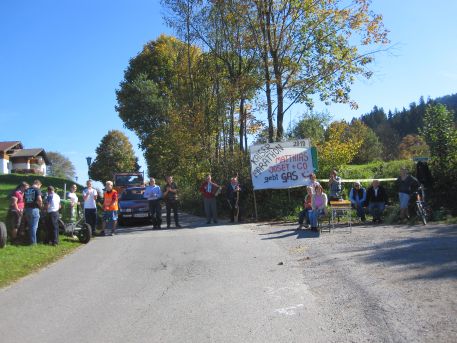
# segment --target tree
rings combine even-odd
[[[103,137],[100,144],[96,150],[96,157],[89,169],[89,176],[94,180],[102,182],[105,182],[113,179],[113,174],[121,172],[138,172],[140,168],[138,164],[138,160],[134,153],[133,147],[125,134],[117,130],[111,130]]]
[[[364,123],[362,120],[357,120],[353,119],[349,127],[349,131],[351,136],[362,140],[362,143],[357,153],[351,163],[358,164],[362,164],[370,162],[376,160],[382,159],[383,147],[378,137],[374,131],[366,125]]]
[[[57,152],[49,151],[51,152],[47,152],[47,156],[51,163],[52,163],[51,167],[50,176],[53,176],[62,178],[66,178],[72,180],[75,178],[75,167],[69,159],[63,155]]]
[[[288,137],[298,139],[302,139],[309,138],[313,146],[323,142],[325,138],[325,129],[328,125],[330,121],[331,117],[328,113],[318,113],[310,112],[304,114],[301,120],[294,124],[291,130],[287,135]]]
[[[425,140],[422,136],[409,134],[403,137],[400,144],[398,149],[399,151],[399,159],[410,159],[414,157],[423,156],[429,156],[430,153],[429,148],[425,141]]]
[[[347,2],[336,0],[329,1],[255,0],[255,14],[250,17],[256,19],[258,25],[251,25],[252,28],[266,34],[254,33],[260,37],[265,36],[276,94],[277,141],[281,141],[283,134],[283,120],[285,112],[295,103],[305,103],[312,107],[312,95],[318,94],[321,100],[328,102],[350,103],[354,108],[358,105],[348,97],[355,76],[371,77],[371,72],[367,66],[372,62],[375,51],[370,47],[388,43],[387,32],[383,27],[382,16],[372,13],[369,9],[370,0],[356,0]],[[245,1],[247,6],[253,2]],[[263,50],[262,44],[258,49]],[[357,37],[361,38],[357,44]],[[284,103],[288,98],[288,105]]]
[[[445,106],[440,104],[436,105],[430,104],[426,108],[422,133],[430,149],[431,162],[430,163],[431,169],[435,182],[433,193],[441,204],[447,207],[451,207],[457,213],[457,184],[455,181],[457,178],[457,130],[453,118],[453,114]]]
[[[354,158],[358,152],[363,142],[362,138],[351,134],[349,124],[343,121],[337,122],[335,121],[330,124],[326,132],[326,141],[318,146],[319,170],[319,174],[323,177],[327,176],[332,169],[340,169],[342,165],[350,163]]]

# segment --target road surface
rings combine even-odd
[[[291,224],[255,224],[206,226],[203,219],[182,215],[183,229],[153,231],[148,227],[127,227],[116,236],[97,238],[60,261],[0,291],[0,342],[397,342],[420,341],[457,342],[456,323],[457,236],[455,227],[444,227],[434,234],[438,257],[428,252],[421,252],[436,262],[426,264],[420,254],[410,261],[404,255],[410,245],[428,245],[422,228],[354,228],[352,234],[317,234],[294,230]],[[385,240],[398,232],[406,236]],[[404,242],[416,234],[418,241]]]

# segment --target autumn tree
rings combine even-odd
[[[429,156],[430,153],[429,148],[425,141],[425,140],[422,136],[409,134],[403,137],[400,144],[398,148],[399,152],[399,159],[410,159],[414,157],[423,156]]]
[[[138,164],[138,160],[134,153],[133,147],[125,134],[117,130],[111,130],[104,136],[96,150],[96,157],[89,169],[89,176],[94,180],[102,182],[105,182],[113,179],[113,174],[120,172],[138,172],[140,168]]]
[[[319,175],[323,176],[327,176],[332,169],[340,169],[342,165],[350,163],[354,158],[358,152],[363,142],[362,138],[351,133],[349,124],[344,121],[335,121],[330,124],[326,132],[325,142],[317,146],[318,150],[319,164]]]
[[[276,123],[277,131],[276,140],[281,140],[283,136],[283,120],[285,112],[296,103],[305,103],[312,107],[312,95],[318,94],[322,101],[327,102],[349,103],[353,108],[358,105],[348,96],[355,76],[371,77],[371,72],[368,67],[377,51],[375,47],[388,43],[387,32],[383,27],[382,16],[375,14],[369,9],[370,1],[366,0],[342,1],[337,0],[327,1],[255,0],[257,1],[244,1],[247,7],[253,2],[255,9],[251,17],[252,27],[259,37],[265,37],[268,54],[268,62],[271,67],[276,96]],[[257,46],[261,52],[265,46]]]
[[[75,167],[71,161],[66,157],[60,153],[51,151],[47,152],[47,156],[51,163],[51,169],[49,175],[62,178],[66,178],[71,180],[75,178],[76,173],[75,172]]]

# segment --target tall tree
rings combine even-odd
[[[104,136],[96,150],[96,157],[89,169],[89,176],[96,181],[105,182],[113,179],[113,174],[120,172],[138,172],[140,168],[138,164],[138,160],[134,153],[133,148],[127,136],[120,131],[116,130],[111,130]]]
[[[312,95],[318,94],[323,101],[330,102],[350,103],[354,108],[358,105],[348,97],[355,75],[370,77],[372,72],[367,67],[373,60],[375,46],[388,43],[387,32],[383,27],[382,18],[369,10],[370,0],[343,1],[337,0],[323,1],[255,0],[256,16],[261,24],[251,26],[265,28],[269,59],[272,70],[276,94],[276,112],[277,140],[281,140],[283,135],[283,120],[285,112],[297,102],[304,102],[312,106]],[[253,2],[245,1],[247,5]],[[284,99],[288,99],[287,105]]]
[[[47,153],[47,158],[51,161],[52,165],[51,167],[50,176],[52,176],[70,179],[74,179],[76,174],[75,171],[75,167],[71,161],[66,157],[60,153],[51,151]]]
[[[444,206],[452,209],[454,213],[457,213],[457,184],[455,181],[457,177],[457,130],[453,118],[453,113],[447,110],[444,105],[438,104],[427,106],[424,118],[424,126],[422,132],[430,149],[432,173],[435,179],[434,194],[438,201]]]

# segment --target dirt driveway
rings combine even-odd
[[[330,342],[457,342],[457,226],[442,225],[412,226],[354,226],[351,234],[336,230],[330,233],[313,233],[307,230],[295,230],[296,225],[288,224],[252,224],[252,229],[264,240],[273,240],[287,249],[303,276],[303,282],[308,285],[319,307],[323,322],[330,323]]]

